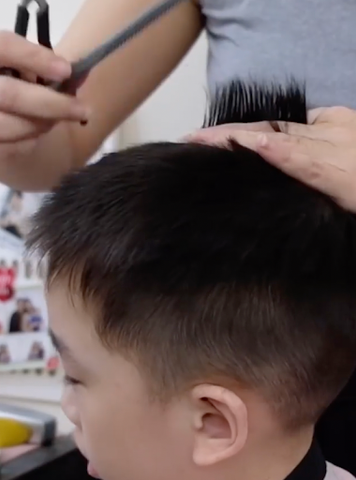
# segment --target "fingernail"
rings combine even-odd
[[[89,118],[91,114],[91,109],[86,106],[76,104],[76,105],[73,106],[73,111],[72,109],[73,116],[79,120],[81,122],[88,122]]]
[[[69,77],[71,73],[71,65],[67,62],[65,60],[57,59],[52,63],[51,68],[51,72],[53,80],[62,80]]]

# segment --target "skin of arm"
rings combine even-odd
[[[0,164],[0,176],[4,183],[23,191],[43,191],[51,189],[70,170],[83,166],[109,134],[116,128],[147,98],[174,69],[196,41],[202,29],[202,21],[198,5],[193,0],[184,2],[153,24],[122,48],[106,59],[93,70],[76,94],[92,109],[90,119],[86,127],[76,123],[62,122],[34,142],[24,143],[17,151]],[[157,0],[87,0],[56,48],[56,53],[70,61],[78,59],[133,20],[149,7],[157,3]]]

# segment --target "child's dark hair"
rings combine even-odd
[[[70,291],[79,293],[95,310],[97,334],[108,348],[117,349],[137,360],[155,394],[163,400],[199,381],[236,383],[260,391],[285,427],[295,428],[314,422],[347,382],[355,366],[356,348],[356,217],[335,204],[331,199],[276,170],[253,152],[236,144],[229,149],[197,144],[160,143],[139,146],[106,156],[100,162],[68,176],[44,204],[35,218],[29,245],[48,258],[48,281],[65,280]],[[288,89],[248,86],[237,83],[218,93],[207,116],[206,125],[230,122],[290,120],[306,123],[306,109],[303,89],[293,85]]]

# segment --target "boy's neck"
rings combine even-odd
[[[304,459],[310,450],[313,440],[313,430],[310,428],[290,438],[270,438],[263,442],[257,447],[247,447],[245,453],[241,452],[241,456],[237,459],[236,463],[232,468],[231,464],[229,470],[223,480],[286,480],[288,477]],[[293,480],[305,480],[305,470],[300,479],[299,474],[293,475]],[[323,480],[325,475],[321,473],[320,478],[316,478],[312,480]],[[311,458],[310,465],[314,468],[314,458]],[[310,452],[310,456],[314,455],[314,450]],[[316,447],[315,455],[319,455]],[[302,463],[308,464],[307,461]],[[307,477],[311,479],[311,475]],[[306,465],[305,469],[309,467]]]

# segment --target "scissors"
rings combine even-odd
[[[37,33],[38,43],[48,48],[52,49],[50,38],[49,25],[49,6],[45,0],[35,0],[38,6],[37,15]],[[24,37],[27,36],[28,27],[30,16],[28,9],[28,7],[33,0],[23,0],[18,6],[15,27],[15,33]],[[11,68],[3,67],[0,70],[0,74],[16,78],[20,78],[20,73],[16,70]],[[38,79],[37,82],[43,84],[44,82],[42,79]]]
[[[90,71],[103,60],[147,27],[174,7],[186,0],[165,0],[157,5],[149,9],[125,28],[94,49],[87,55],[72,64],[72,72],[70,78],[60,83],[57,82],[47,83],[42,79],[38,78],[37,83],[49,86],[55,90],[64,93],[73,91],[80,81],[85,78]],[[33,2],[37,3],[37,38],[39,44],[48,48],[52,49],[50,37],[49,6],[46,0],[22,0],[18,7],[14,32],[26,38],[30,16],[28,9],[29,5]],[[0,75],[4,75],[11,76],[15,78],[21,78],[20,74],[17,70],[4,67],[0,69]]]

